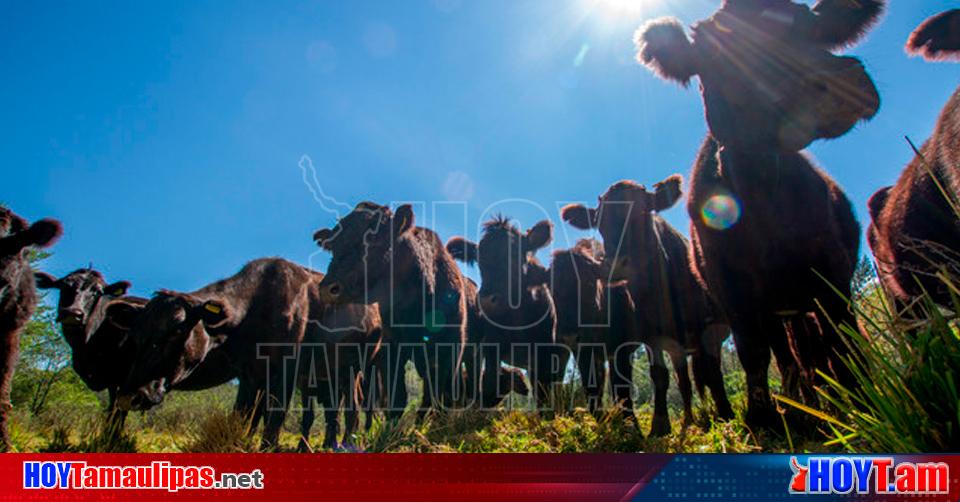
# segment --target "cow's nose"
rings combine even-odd
[[[64,308],[59,311],[57,319],[58,322],[69,324],[82,324],[84,316],[83,312],[79,309],[75,308]]]
[[[339,298],[342,293],[342,285],[338,282],[334,282],[326,286],[321,289],[321,295],[324,300],[329,301],[335,301]]]

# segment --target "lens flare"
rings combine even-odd
[[[718,230],[727,230],[734,226],[739,220],[741,216],[741,209],[739,201],[733,196],[728,194],[717,194],[710,197],[704,204],[701,209],[701,217],[704,223],[709,227]]]

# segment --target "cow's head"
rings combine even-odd
[[[59,221],[52,219],[42,219],[31,225],[24,219],[6,207],[0,206],[0,238],[4,239],[0,252],[5,256],[14,255],[18,256],[23,249],[27,247],[45,248],[55,243],[62,233],[62,226]]]
[[[830,51],[851,45],[858,41],[879,17],[885,4],[880,0],[821,0],[812,8],[786,0],[725,0],[721,8],[710,18],[694,25],[690,39],[678,20],[670,18],[651,21],[636,33],[637,59],[663,78],[686,84],[694,75],[699,76],[708,126],[713,137],[724,146],[750,150],[770,150],[799,151],[816,139],[837,137],[847,133],[858,121],[873,118],[881,102],[875,86],[859,60],[835,55]]]
[[[502,310],[519,308],[524,293],[529,287],[541,285],[546,282],[545,269],[536,259],[535,254],[551,242],[553,233],[552,223],[547,220],[541,221],[523,233],[506,218],[499,216],[484,224],[483,235],[479,243],[473,243],[461,237],[455,237],[448,242],[447,249],[455,259],[468,263],[478,263],[481,276],[481,287],[479,293],[479,301],[482,311],[489,315]]]
[[[622,181],[613,185],[600,197],[597,208],[591,208],[578,204],[568,205],[562,209],[562,219],[580,230],[598,229],[603,239],[606,270],[612,280],[626,280],[633,278],[642,271],[649,260],[663,252],[654,215],[675,205],[681,197],[682,177],[674,175],[655,185],[653,191],[648,191],[644,186],[631,181]]]
[[[960,60],[960,9],[952,9],[932,17],[928,19],[917,28],[910,36],[906,47],[908,53],[922,56],[928,60]]]
[[[37,287],[44,289],[56,289],[59,293],[58,311],[57,320],[65,327],[85,327],[91,319],[101,301],[105,301],[125,295],[130,286],[129,282],[121,281],[110,284],[106,283],[101,273],[91,268],[77,270],[59,279],[49,274],[42,272],[35,273]],[[68,336],[68,342],[84,343],[87,339],[71,340],[66,330],[64,334]],[[94,321],[98,324],[103,319],[98,319]],[[91,333],[83,332],[86,337]]]
[[[206,357],[209,352],[225,342],[226,336],[211,334],[208,330],[220,327],[229,321],[230,313],[225,302],[213,299],[200,299],[191,295],[161,290],[139,312],[123,304],[111,304],[108,311],[117,323],[130,322],[130,338],[136,343],[136,356],[129,376],[120,391],[121,397],[118,403],[126,409],[147,409],[160,403],[169,389],[186,379]]]
[[[414,229],[414,214],[411,205],[402,205],[394,212],[388,207],[369,202],[362,202],[331,229],[321,229],[314,234],[314,240],[319,246],[333,254],[325,277],[320,284],[320,296],[328,303],[372,303],[389,288],[392,255],[397,241],[407,238]]]

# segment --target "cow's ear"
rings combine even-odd
[[[54,289],[58,288],[58,281],[55,277],[50,274],[40,271],[36,271],[34,275],[37,288],[44,289]]]
[[[960,9],[953,9],[932,17],[928,19],[917,28],[911,35],[906,46],[907,52],[913,55],[919,55],[928,60],[960,59]]]
[[[130,287],[131,287],[131,283],[127,281],[119,281],[109,285],[103,290],[106,295],[117,297],[124,296],[127,292]]]
[[[118,328],[124,330],[129,330],[137,317],[143,310],[143,306],[123,301],[114,301],[108,305],[105,314],[106,320]]]
[[[43,219],[31,225],[26,231],[26,244],[42,248],[52,245],[62,234],[62,226],[59,221],[52,219]]]
[[[225,322],[229,317],[228,309],[224,303],[216,300],[208,300],[198,307],[201,318],[204,324],[210,327],[216,327]]]
[[[812,27],[809,34],[812,41],[828,49],[834,49],[856,45],[877,21],[885,8],[885,0],[819,0],[811,10],[815,15],[812,21]]]
[[[548,220],[542,220],[528,230],[524,238],[524,251],[529,252],[535,252],[545,247],[552,241],[553,235],[553,224]]]
[[[872,220],[877,221],[885,206],[889,197],[889,194],[893,186],[888,186],[877,191],[872,195],[868,201],[868,208]]]
[[[414,213],[411,204],[405,204],[398,207],[391,219],[394,238],[398,238],[407,232],[413,229],[415,220]]]
[[[478,258],[478,247],[476,243],[469,241],[462,237],[454,237],[448,241],[446,248],[455,260],[463,262],[467,264],[472,265],[476,263]]]
[[[570,204],[561,209],[561,215],[562,219],[574,227],[581,230],[588,230],[596,227],[597,223],[596,214],[597,210],[593,208],[589,208],[580,204]]]
[[[655,211],[660,212],[666,210],[675,205],[682,195],[682,177],[679,175],[674,175],[661,182],[654,185],[655,190],[654,197],[654,207]]]
[[[638,29],[634,37],[634,41],[637,51],[636,57],[637,61],[651,69],[654,73],[664,79],[671,80],[687,85],[692,77],[699,73],[696,53],[680,22],[675,18],[669,17],[653,20]]]
[[[324,228],[326,229],[321,229],[314,233],[313,238],[316,244],[321,248],[325,250],[330,251],[334,233],[333,229],[328,229]]]

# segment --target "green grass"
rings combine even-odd
[[[635,363],[639,386],[634,391],[638,403],[636,425],[625,421],[613,411],[594,416],[583,407],[584,397],[576,381],[561,387],[554,399],[570,405],[554,412],[534,412],[529,397],[512,395],[500,410],[432,412],[418,423],[416,414],[408,411],[398,423],[390,423],[376,417],[370,430],[358,432],[353,441],[362,451],[379,452],[749,452],[793,450],[786,438],[751,431],[743,425],[741,418],[745,404],[741,385],[729,385],[737,417],[729,422],[713,421],[709,406],[697,401],[694,423],[683,427],[681,401],[674,384],[669,394],[673,434],[662,438],[646,438],[653,412],[645,356]],[[171,393],[162,406],[145,413],[133,413],[128,417],[124,437],[116,444],[108,444],[100,434],[103,426],[102,401],[93,398],[76,404],[55,402],[43,413],[34,416],[20,409],[14,414],[12,427],[15,450],[23,451],[256,452],[258,442],[243,419],[230,412],[235,387],[226,385],[206,391]],[[289,414],[280,437],[280,451],[295,451],[299,438],[300,413],[295,410]],[[323,419],[320,413],[311,434],[310,443],[314,451],[322,451]],[[723,363],[729,366],[728,380],[732,383],[742,376],[733,353],[728,352]],[[830,451],[821,440],[810,440],[797,447],[810,451]],[[409,408],[415,407],[420,397],[414,390]],[[417,386],[416,376],[408,375],[412,392]],[[777,375],[773,373],[774,385],[778,383]]]
[[[954,294],[951,309],[938,308],[929,298],[923,298],[916,304],[901,312],[895,311],[875,287],[866,301],[856,302],[867,338],[847,327],[843,329],[846,340],[858,349],[860,356],[848,363],[860,387],[854,393],[832,380],[819,394],[830,404],[827,411],[812,410],[780,398],[787,404],[801,409],[821,422],[832,438],[825,443],[830,446],[838,445],[849,451],[914,453],[951,452],[960,449],[960,343],[955,312],[960,312],[960,300],[957,296],[960,281],[942,273],[940,278]]]

